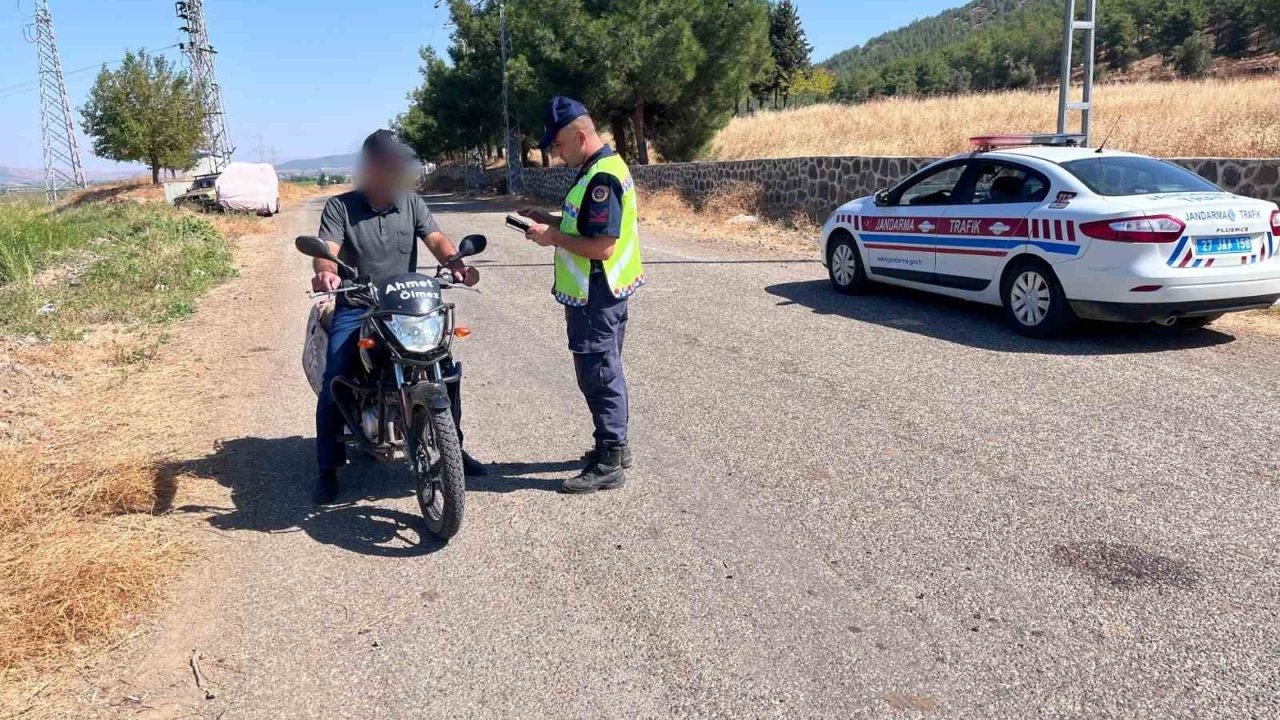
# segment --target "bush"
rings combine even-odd
[[[1199,77],[1207,71],[1212,61],[1212,55],[1213,43],[1212,38],[1203,32],[1197,32],[1188,37],[1176,50],[1174,54],[1174,62],[1179,73],[1185,77]]]

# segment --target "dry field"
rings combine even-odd
[[[792,217],[783,219],[767,218],[762,215],[762,189],[753,183],[733,183],[717,189],[698,203],[691,203],[674,188],[655,191],[639,190],[639,213],[642,224],[660,229],[665,232],[730,243],[741,248],[784,253],[811,250],[815,247],[821,229],[801,211]]]
[[[965,150],[970,136],[998,133],[1054,131],[1056,123],[1057,91],[1027,91],[926,99],[891,99],[854,106],[824,105],[736,118],[716,136],[705,160],[722,160],[831,155],[941,156]],[[1245,79],[1109,84],[1095,86],[1094,142],[1109,137],[1108,147],[1166,157],[1280,157],[1280,113],[1276,112],[1275,99],[1280,96],[1280,75]]]

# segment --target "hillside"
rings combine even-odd
[[[863,45],[841,52],[820,64],[838,75],[837,99],[852,101],[884,96],[952,94],[979,91],[1028,88],[1055,81],[1059,73],[1063,6],[1061,0],[978,0],[881,35]],[[1244,59],[1266,54],[1280,48],[1280,0],[1108,0],[1099,10],[1098,49],[1101,75],[1131,73],[1145,59],[1186,78],[1202,75],[1214,68],[1238,66],[1216,62],[1221,59]],[[1243,73],[1250,69],[1246,62],[1238,65]]]
[[[706,160],[728,160],[816,155],[874,155],[941,156],[964,150],[970,136],[1009,132],[1052,132],[1056,123],[1057,95],[1054,91],[1035,90],[972,94],[961,97],[917,98],[888,98],[852,105],[818,105],[800,109],[736,118],[714,138]],[[1106,138],[1108,147],[1168,157],[1188,156],[1273,157],[1280,155],[1280,115],[1274,111],[1274,98],[1280,95],[1280,75],[1244,79],[1102,84],[1095,89],[1095,144]]]
[[[325,171],[332,172],[336,171],[349,173],[353,172],[358,160],[358,154],[348,154],[325,156],[316,158],[291,160],[276,166],[276,170],[281,173],[303,173]]]

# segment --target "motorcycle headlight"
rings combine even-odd
[[[445,318],[443,313],[438,312],[430,315],[417,317],[411,316],[393,315],[387,319],[386,325],[400,345],[409,352],[423,353],[431,351],[440,345],[445,332]]]

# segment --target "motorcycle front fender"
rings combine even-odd
[[[450,408],[450,399],[444,383],[422,382],[412,387],[408,392],[410,409],[424,407],[434,410],[444,410]]]

